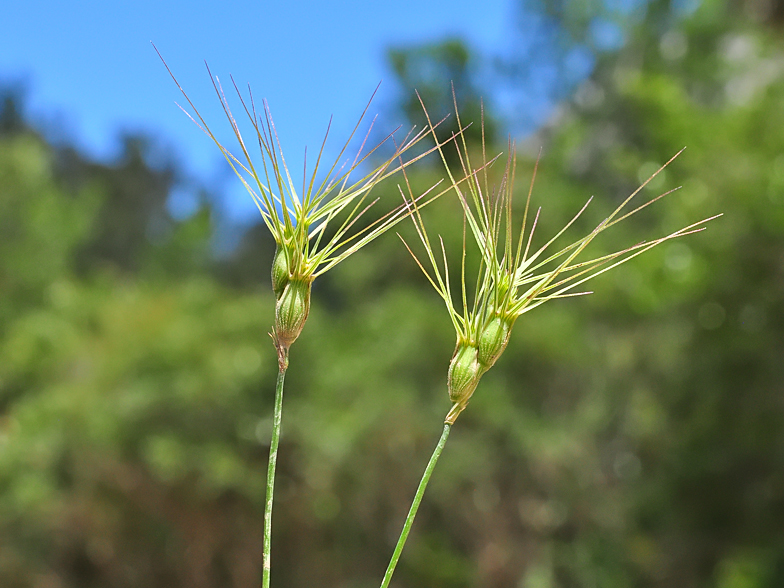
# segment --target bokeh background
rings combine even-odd
[[[274,6],[147,6],[125,14],[79,4],[67,15],[45,6],[9,7],[0,114],[0,586],[6,588],[249,587],[258,585],[264,486],[276,361],[268,336],[274,303],[267,274],[274,247],[215,148],[172,104],[178,92],[149,46],[150,36],[214,127],[229,135],[200,59],[268,97],[293,168],[304,143],[317,147],[331,111],[336,114],[332,157],[381,77],[386,79],[371,110],[379,114],[373,136],[422,122],[414,87],[435,113],[449,111],[453,81],[463,117],[477,121],[483,100],[489,150],[504,151],[509,135],[518,141],[518,182],[522,202],[539,147],[543,152],[533,200],[543,206],[540,240],[553,233],[593,194],[597,197],[579,235],[685,144],[688,149],[640,195],[644,199],[681,184],[684,188],[605,234],[596,252],[627,246],[723,211],[706,232],[666,244],[595,280],[591,296],[552,302],[520,318],[504,356],[488,374],[452,432],[395,575],[394,586],[521,588],[779,588],[784,584],[784,4],[779,0],[634,1],[522,1],[483,5],[452,2],[441,7],[345,4],[318,10],[300,2],[282,16]],[[273,539],[273,585],[369,588],[379,583],[417,483],[449,408],[444,381],[455,338],[441,303],[393,234],[375,242],[316,282],[311,319],[292,351],[286,394]],[[456,251],[463,231],[458,205],[447,196],[427,209],[427,223]],[[411,184],[425,187],[443,173],[435,158],[411,169]],[[94,70],[72,103],[68,89],[86,65]],[[399,199],[393,181],[376,189],[383,203]],[[116,79],[136,88],[128,102]],[[415,240],[411,225],[399,225],[402,235]]]

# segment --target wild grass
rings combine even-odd
[[[275,322],[270,333],[279,359],[267,476],[264,524],[262,587],[269,588],[271,569],[270,552],[275,473],[282,425],[283,390],[291,345],[297,340],[309,316],[312,283],[319,277],[406,218],[411,218],[424,253],[417,254],[404,239],[403,244],[444,303],[457,337],[445,384],[452,406],[445,418],[443,431],[421,479],[380,587],[388,588],[428,484],[456,419],[465,410],[481,379],[505,351],[516,321],[524,314],[551,300],[589,294],[577,287],[667,241],[702,231],[714,215],[649,241],[640,241],[615,252],[591,257],[585,253],[598,235],[674,192],[670,190],[639,204],[640,192],[682,152],[675,154],[594,228],[565,245],[560,244],[591,203],[590,198],[563,227],[538,247],[533,245],[541,208],[534,213],[531,202],[539,159],[535,165],[524,204],[520,229],[514,226],[513,202],[517,162],[515,142],[509,141],[501,180],[491,186],[488,170],[501,156],[489,157],[482,120],[482,139],[479,161],[474,165],[456,100],[453,105],[459,131],[441,142],[436,134],[440,123],[432,121],[423,102],[427,128],[411,130],[399,141],[393,132],[367,149],[375,120],[370,124],[355,155],[341,163],[367,115],[373,96],[335,159],[323,173],[322,159],[329,134],[329,126],[311,170],[304,164],[300,183],[295,183],[284,156],[269,105],[263,99],[259,110],[249,87],[244,95],[232,78],[241,113],[252,129],[252,144],[246,141],[219,78],[206,70],[238,146],[237,156],[220,142],[164,61],[190,110],[180,107],[203,132],[214,142],[255,203],[277,246],[270,274],[276,301]],[[459,289],[455,293],[443,238],[432,239],[420,210],[448,191],[460,202],[462,229]],[[438,153],[445,169],[446,187],[437,181],[421,194],[413,194],[407,170],[433,151]],[[403,202],[375,219],[368,219],[376,201],[369,198],[374,187],[399,173],[404,180],[399,189]],[[476,278],[468,280],[466,259],[469,254],[479,256]],[[446,149],[456,149],[459,169],[451,169]],[[389,141],[394,147],[390,155],[380,156],[381,146]],[[432,140],[431,147],[412,149],[425,139]]]
[[[590,280],[665,242],[705,230],[705,224],[721,215],[708,217],[666,235],[634,244],[615,252],[585,259],[582,254],[599,234],[676,191],[672,189],[633,207],[631,203],[683,150],[677,153],[646,180],[592,230],[553,252],[552,248],[570,229],[591,203],[591,197],[567,223],[541,246],[531,248],[541,209],[532,214],[531,201],[539,159],[535,165],[523,210],[522,225],[517,233],[513,224],[513,194],[517,160],[514,141],[509,142],[505,168],[497,185],[490,186],[488,169],[495,159],[488,159],[482,120],[481,160],[478,166],[472,166],[471,152],[464,136],[456,137],[448,147],[456,148],[461,170],[456,174],[450,167],[442,146],[438,147],[445,170],[463,212],[462,253],[460,263],[459,293],[453,292],[446,249],[440,234],[436,246],[429,235],[418,205],[407,183],[408,193],[401,190],[423,249],[425,262],[421,261],[402,237],[404,245],[444,303],[456,334],[456,344],[447,372],[447,390],[453,406],[445,418],[443,431],[423,474],[381,586],[386,588],[390,582],[430,478],[456,419],[465,410],[483,375],[491,369],[506,348],[516,321],[523,314],[551,300],[592,293],[575,289]],[[480,259],[475,281],[467,281],[466,260],[469,244]],[[453,93],[455,115],[460,125],[459,109]],[[435,134],[433,122],[427,117],[431,130]]]

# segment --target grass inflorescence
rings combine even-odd
[[[532,249],[533,238],[542,208],[532,215],[531,198],[539,160],[537,159],[525,202],[521,226],[517,231],[513,223],[513,193],[517,159],[515,144],[510,142],[504,171],[497,185],[490,187],[487,170],[494,160],[488,160],[483,134],[480,166],[473,167],[468,144],[463,136],[454,138],[461,169],[459,177],[450,169],[442,145],[438,147],[445,169],[463,211],[463,241],[459,300],[456,304],[450,284],[450,272],[443,241],[439,236],[438,252],[430,238],[415,198],[402,192],[432,271],[428,270],[405,241],[406,248],[444,302],[456,333],[456,345],[448,371],[447,386],[452,407],[445,420],[451,425],[467,405],[481,378],[495,363],[506,348],[515,322],[523,314],[553,299],[590,294],[575,289],[589,280],[622,264],[666,241],[703,230],[706,223],[719,215],[704,219],[669,234],[650,241],[642,241],[616,252],[586,259],[581,256],[591,242],[603,231],[639,212],[677,189],[670,190],[630,209],[629,204],[682,150],[656,171],[590,232],[553,252],[552,245],[567,232],[588,207],[592,198],[558,231],[541,246]],[[481,258],[475,284],[469,297],[466,275],[467,231]],[[427,117],[432,130],[435,134],[435,124]],[[455,112],[460,124],[456,101]]]
[[[424,472],[381,585],[388,588],[430,478],[456,419],[466,408],[483,375],[494,366],[507,347],[513,328],[521,315],[553,299],[590,294],[577,287],[667,241],[701,231],[715,215],[649,241],[642,241],[611,253],[592,257],[584,253],[597,236],[678,189],[670,190],[639,204],[631,204],[642,190],[683,151],[677,153],[628,196],[600,223],[568,244],[554,246],[571,230],[592,202],[590,197],[569,221],[542,245],[533,246],[541,208],[533,212],[531,201],[539,160],[535,163],[521,218],[516,224],[513,209],[517,160],[515,142],[509,141],[505,165],[497,183],[491,186],[488,170],[501,156],[488,158],[483,119],[478,166],[474,164],[453,93],[458,132],[440,142],[436,132],[440,122],[434,123],[422,102],[427,126],[417,132],[414,128],[398,142],[394,131],[366,151],[375,118],[355,155],[340,165],[369,110],[369,102],[335,160],[322,176],[322,161],[331,121],[311,171],[307,166],[307,151],[300,185],[296,185],[287,166],[269,106],[264,99],[258,112],[250,87],[245,96],[231,79],[243,113],[253,129],[253,141],[260,153],[255,163],[218,78],[207,69],[212,85],[238,144],[240,156],[236,156],[220,142],[170,71],[193,113],[183,110],[215,143],[252,198],[277,245],[270,274],[275,301],[275,322],[271,335],[277,350],[279,366],[267,476],[267,495],[265,505],[262,586],[268,588],[270,579],[271,520],[276,462],[281,429],[283,386],[289,360],[289,348],[297,340],[309,316],[312,281],[406,218],[411,217],[427,259],[423,262],[404,239],[406,248],[443,301],[457,338],[447,373],[447,390],[452,407],[446,416],[443,432]],[[446,247],[440,236],[436,247],[423,221],[422,208],[450,190],[457,196],[462,213],[462,246],[459,293],[453,292]],[[439,190],[440,180],[418,195],[413,194],[407,172],[408,167],[437,150],[449,182]],[[406,190],[399,187],[404,202],[374,220],[364,217],[377,201],[368,198],[376,184],[401,172]],[[479,261],[475,281],[467,282],[466,256],[470,244]],[[451,169],[445,151],[452,143],[457,152],[458,170]],[[412,150],[426,137],[432,137],[433,146]],[[393,147],[391,154],[381,156],[381,146],[390,141]]]

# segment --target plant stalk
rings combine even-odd
[[[381,588],[388,588],[390,582],[396,566],[401,554],[420,504],[431,475],[445,445],[451,429],[451,423],[446,423],[440,439],[423,474],[396,546],[381,584]]]
[[[279,369],[276,385],[273,419],[273,424],[267,473],[266,495],[264,519],[263,551],[262,588],[270,588],[270,578],[271,562],[270,558],[271,546],[272,511],[275,473],[278,448],[280,439],[282,412],[283,388],[285,376],[288,366],[288,348],[276,345],[278,351]]]

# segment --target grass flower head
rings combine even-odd
[[[591,202],[591,197],[568,223],[539,248],[531,247],[541,208],[533,216],[530,204],[538,160],[533,172],[519,232],[513,227],[512,204],[516,163],[515,144],[510,142],[505,169],[498,185],[489,187],[487,168],[494,160],[488,162],[483,134],[480,166],[473,168],[465,137],[455,138],[462,175],[459,181],[450,169],[442,149],[438,148],[453,188],[461,204],[464,218],[460,301],[456,304],[450,284],[449,268],[443,241],[439,236],[439,253],[433,245],[411,192],[403,197],[412,212],[412,218],[432,271],[428,270],[405,242],[407,249],[444,302],[456,332],[456,347],[449,366],[447,385],[452,406],[445,423],[452,424],[468,403],[483,374],[493,366],[507,346],[513,326],[521,315],[552,299],[589,294],[575,289],[589,280],[622,264],[663,242],[703,230],[704,224],[715,217],[704,219],[665,236],[598,257],[583,259],[582,253],[600,233],[676,190],[671,190],[633,208],[628,206],[635,196],[680,153],[676,154],[621,203],[611,214],[587,234],[561,249],[552,251],[552,246],[579,218]],[[480,256],[479,269],[470,304],[466,284],[466,235],[469,231]]]
[[[208,70],[213,86],[239,145],[241,157],[235,156],[219,141],[167,66],[166,67],[196,117],[182,109],[216,144],[253,199],[276,244],[271,274],[272,286],[277,301],[273,338],[281,356],[299,336],[309,313],[312,281],[408,216],[411,208],[401,205],[358,229],[356,224],[378,199],[369,201],[369,193],[381,181],[406,168],[442,145],[433,146],[404,161],[401,156],[433,132],[434,124],[417,132],[411,131],[399,143],[392,132],[372,148],[365,149],[373,127],[371,123],[353,160],[340,164],[367,113],[372,97],[340,152],[323,177],[318,177],[331,123],[328,127],[313,169],[307,172],[307,151],[300,185],[295,184],[285,160],[268,104],[264,99],[258,113],[250,88],[245,99],[233,79],[232,83],[244,112],[252,127],[260,155],[260,164],[254,163],[219,79]],[[438,197],[436,184],[417,198],[417,205],[421,207]],[[394,143],[394,151],[388,155],[379,155],[381,146],[388,141]]]

